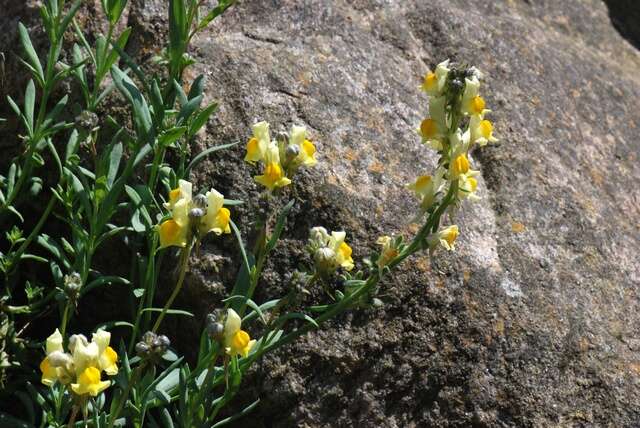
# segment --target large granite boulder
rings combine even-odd
[[[456,220],[462,232],[456,253],[411,258],[382,288],[383,308],[352,312],[263,360],[238,405],[258,395],[263,399],[256,413],[242,424],[254,426],[640,426],[640,229],[639,151],[640,83],[637,20],[640,6],[631,1],[465,0],[336,0],[242,1],[194,41],[192,53],[200,61],[189,73],[208,75],[208,98],[220,100],[220,110],[194,149],[246,138],[254,120],[268,120],[276,130],[294,123],[307,125],[319,147],[320,165],[304,174],[289,194],[300,199],[287,225],[286,236],[260,286],[259,299],[281,293],[285,273],[305,260],[303,248],[308,228],[315,225],[346,229],[358,259],[367,255],[381,233],[410,234],[417,204],[403,185],[433,168],[434,158],[413,131],[426,113],[426,98],[417,88],[426,70],[444,58],[475,65],[486,73],[484,90],[501,143],[473,151],[474,166],[481,170],[481,202],[466,205]],[[204,315],[230,287],[240,260],[231,238],[206,242],[200,258],[195,260],[179,305]],[[202,163],[193,178],[202,187],[214,185],[231,197],[250,202],[233,213],[248,237],[254,210],[261,209],[251,167],[242,163],[239,147]],[[127,18],[138,34],[129,49],[142,63],[161,47],[166,19],[162,0],[132,0]],[[182,330],[180,346],[187,354],[197,341],[198,328],[187,334],[189,324],[175,325]],[[3,36],[0,50],[8,51],[10,40]]]

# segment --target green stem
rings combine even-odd
[[[139,365],[135,370],[133,374],[128,383],[124,393],[119,402],[114,414],[110,415],[110,420],[108,428],[112,428],[114,426],[115,422],[119,416],[126,402],[131,391],[133,384],[137,383],[138,379],[144,365]]]
[[[56,199],[55,195],[51,195],[50,199],[43,213],[38,222],[29,235],[21,245],[16,252],[13,253],[12,256],[15,260],[19,260],[22,255],[26,250],[35,237],[39,234],[40,231],[51,212],[56,203]]]
[[[145,281],[143,285],[145,292],[144,296],[140,298],[139,304],[129,346],[129,353],[133,353],[134,346],[139,332],[140,326],[143,316],[142,310],[145,306],[150,307],[152,303],[155,289],[155,255],[158,243],[157,235],[154,231],[152,239],[151,248],[147,263],[147,269],[145,275]]]
[[[189,257],[192,245],[191,241],[190,239],[186,246],[182,249],[180,261],[180,268],[178,280],[175,288],[169,299],[163,308],[161,312],[152,329],[152,332],[156,333],[166,313],[179,293],[182,287],[184,280]]]
[[[69,315],[68,315],[70,307],[71,306],[69,301],[67,301],[63,313],[63,317],[61,322],[60,331],[63,338],[65,337],[65,334]]]

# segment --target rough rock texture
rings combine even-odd
[[[514,0],[483,2],[467,0],[321,0],[293,1],[243,1],[195,41],[192,54],[201,62],[190,73],[207,73],[209,98],[221,100],[221,110],[202,139],[201,146],[246,139],[252,122],[267,119],[277,129],[294,123],[307,125],[319,147],[321,163],[303,176],[293,191],[301,200],[286,229],[287,238],[261,284],[259,299],[279,294],[284,272],[304,260],[303,246],[308,226],[344,227],[355,246],[356,259],[367,255],[379,233],[410,234],[416,205],[403,185],[432,168],[434,158],[413,133],[426,111],[426,98],[416,89],[425,70],[445,58],[476,65],[487,74],[484,90],[501,143],[473,152],[474,164],[481,172],[481,202],[466,206],[457,219],[462,231],[456,254],[442,254],[433,262],[425,257],[412,258],[383,288],[384,309],[353,312],[264,360],[243,402],[260,395],[259,413],[242,424],[253,426],[640,426],[640,307],[638,151],[640,76],[639,34],[632,18],[640,13],[637,2]],[[180,304],[202,313],[216,306],[239,265],[232,238],[209,241],[191,273]],[[194,176],[201,187],[214,185],[231,197],[255,202],[258,191],[238,148],[201,165]],[[161,0],[132,0],[128,21],[142,34],[131,48],[142,61],[157,49],[164,18]],[[257,203],[233,211],[246,232],[248,215]],[[181,346],[197,342],[187,332]]]

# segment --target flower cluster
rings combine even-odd
[[[439,199],[453,188],[455,189],[454,204],[466,199],[476,200],[477,178],[478,172],[472,169],[468,151],[475,145],[482,146],[498,140],[493,136],[493,124],[484,116],[491,111],[486,108],[486,102],[479,93],[480,81],[484,75],[474,67],[466,68],[452,67],[448,60],[437,65],[434,71],[429,71],[424,77],[421,89],[429,95],[429,115],[421,123],[418,131],[423,143],[437,151],[440,157],[436,171],[433,175],[422,175],[407,186],[421,199],[421,216],[434,208]],[[438,244],[449,250],[453,250],[455,240],[459,232],[457,226],[453,225],[435,233],[427,240],[432,251]]]
[[[69,338],[68,352],[64,352],[63,337],[57,328],[46,342],[46,356],[39,366],[42,372],[42,383],[49,386],[56,382],[70,386],[71,391],[80,396],[88,394],[94,397],[110,386],[110,381],[101,381],[101,375],[102,371],[111,376],[116,375],[118,371],[117,362],[118,358],[117,354],[109,345],[111,335],[108,331],[100,330],[93,334],[91,343],[84,335],[74,335]]]
[[[331,274],[341,267],[348,271],[353,269],[354,265],[352,257],[352,248],[345,242],[346,232],[342,231],[338,232],[333,231],[330,235],[324,227],[315,227],[310,230],[308,245],[309,252],[313,255],[316,272],[322,275],[327,275]]]
[[[253,134],[247,143],[245,161],[251,164],[263,163],[263,174],[254,177],[255,181],[264,186],[270,191],[289,185],[292,177],[301,166],[310,167],[318,163],[315,157],[316,147],[307,137],[306,128],[301,126],[293,126],[289,134],[283,133],[279,134],[277,140],[271,140],[268,122],[263,121],[253,125]]]
[[[170,191],[168,202],[163,205],[171,212],[171,218],[161,223],[158,227],[161,247],[174,246],[185,247],[191,236],[203,236],[210,232],[217,234],[230,233],[230,210],[224,207],[224,196],[213,188],[203,195],[201,193],[192,198],[192,184],[185,180],[179,180],[178,187]]]

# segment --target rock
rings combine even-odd
[[[294,344],[264,358],[237,408],[259,395],[262,400],[256,414],[242,422],[249,426],[636,426],[640,424],[640,350],[637,346],[640,306],[638,152],[640,82],[637,32],[627,19],[640,13],[634,2],[588,0],[569,2],[503,0],[494,2],[393,0],[241,2],[194,40],[192,53],[200,62],[189,74],[206,73],[209,99],[220,100],[220,110],[195,149],[247,138],[254,120],[268,120],[276,131],[293,123],[306,125],[319,146],[319,167],[303,174],[291,192],[301,198],[286,226],[285,237],[259,286],[258,300],[282,293],[284,273],[306,260],[302,249],[309,226],[346,229],[357,260],[369,254],[379,233],[409,234],[416,206],[403,185],[433,167],[434,157],[413,132],[427,111],[426,98],[417,90],[422,74],[445,57],[475,65],[487,74],[483,87],[500,144],[473,151],[474,166],[481,171],[481,203],[467,205],[457,219],[462,231],[456,254],[441,254],[431,263],[424,255],[410,260],[382,286],[383,309],[350,312]],[[240,261],[232,237],[207,241],[201,266],[195,259],[180,304],[201,314],[220,305],[224,285],[229,290]],[[247,237],[253,210],[258,209],[258,190],[250,178],[256,171],[241,161],[241,147],[205,161],[194,174],[199,188],[214,186],[230,197],[250,202],[232,212]],[[132,1],[128,22],[145,31],[131,49],[142,60],[161,47],[151,34],[164,25],[160,0]],[[179,324],[183,352],[193,352],[202,323],[188,333],[187,324]]]

